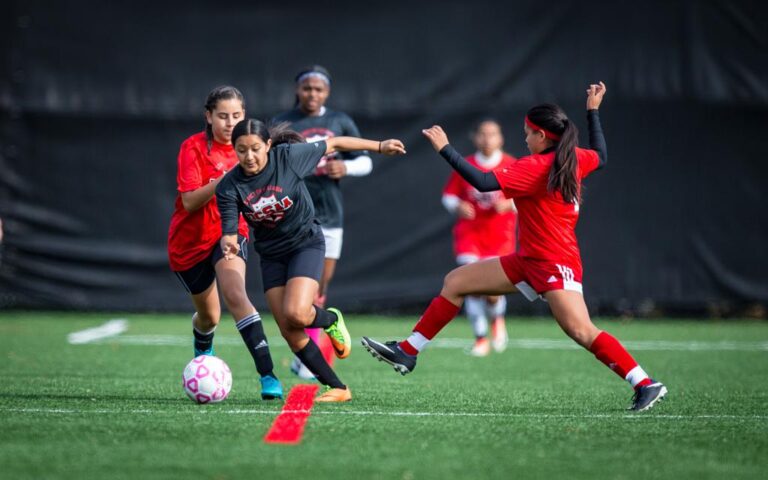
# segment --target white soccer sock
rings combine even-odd
[[[486,305],[487,302],[481,297],[473,296],[466,296],[464,304],[466,313],[472,327],[474,335],[478,338],[488,336],[488,319],[485,313]]]
[[[415,349],[420,352],[426,347],[430,340],[420,333],[414,331],[406,340],[408,344],[409,344]]]
[[[631,370],[626,376],[625,379],[630,383],[633,388],[639,383],[649,377],[645,371],[638,365]]]
[[[489,318],[503,317],[506,313],[507,301],[505,296],[500,296],[495,304],[491,304],[487,302],[487,311]]]

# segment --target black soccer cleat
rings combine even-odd
[[[417,357],[407,354],[401,350],[396,341],[392,341],[381,343],[367,337],[362,337],[362,345],[371,353],[373,357],[390,364],[394,369],[402,375],[412,372],[415,369]]]
[[[666,387],[661,382],[654,382],[650,384],[637,389],[632,399],[633,403],[629,410],[640,412],[648,410],[653,407],[656,402],[663,400],[668,391]]]

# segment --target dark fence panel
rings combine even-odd
[[[189,310],[189,299],[167,267],[166,234],[175,195],[175,161],[180,141],[202,128],[202,103],[209,88],[225,82],[244,90],[250,115],[266,117],[292,106],[294,73],[305,63],[324,63],[335,77],[329,106],[352,114],[366,137],[402,137],[410,153],[404,158],[377,159],[371,176],[343,180],[347,212],[344,251],[330,294],[332,303],[351,309],[403,309],[422,304],[438,291],[444,274],[453,266],[450,235],[452,219],[440,206],[440,192],[450,170],[420,136],[421,127],[442,123],[460,151],[471,153],[467,130],[479,117],[493,115],[502,121],[510,153],[523,156],[522,118],[528,106],[545,101],[561,103],[584,133],[584,90],[589,82],[604,79],[610,91],[601,113],[610,152],[610,166],[589,179],[578,232],[585,264],[585,294],[593,307],[622,310],[650,304],[698,310],[712,304],[768,303],[768,217],[766,213],[768,170],[763,153],[768,110],[768,7],[756,2],[592,2],[561,2],[543,10],[540,2],[401,2],[334,2],[334,8],[320,8],[316,2],[260,3],[159,2],[126,4],[14,1],[0,21],[0,214],[5,232],[0,277],[0,307],[154,310]],[[256,303],[263,305],[256,260],[249,266],[249,288]]]

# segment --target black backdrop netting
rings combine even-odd
[[[585,133],[584,90],[589,83],[603,79],[610,89],[601,113],[610,153],[609,166],[589,179],[578,232],[585,268],[585,293],[592,306],[636,305],[650,298],[661,304],[698,306],[713,302],[768,302],[768,224],[764,208],[768,195],[768,168],[761,156],[768,114],[768,7],[756,2],[593,2],[587,10],[578,2],[564,2],[542,11],[540,2],[451,2],[334,3],[334,8],[318,10],[314,1],[269,6],[231,1],[226,9],[202,2],[111,5],[15,1],[0,21],[0,146],[0,212],[5,232],[0,278],[0,307],[190,310],[190,300],[167,266],[166,237],[175,195],[176,156],[180,142],[203,127],[202,104],[210,87],[227,82],[244,91],[250,115],[266,117],[293,106],[293,74],[306,63],[327,65],[335,80],[328,106],[351,114],[367,138],[402,138],[409,149],[405,158],[377,158],[371,176],[344,180],[346,217],[344,250],[329,301],[350,309],[398,308],[425,303],[439,290],[444,274],[453,267],[450,217],[442,208],[439,195],[450,170],[419,135],[422,128],[439,122],[462,153],[471,153],[467,129],[481,117],[491,115],[502,121],[510,153],[523,156],[522,116],[533,103],[559,102]],[[248,284],[254,302],[263,307],[256,257],[249,265]]]

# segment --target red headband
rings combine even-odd
[[[535,124],[526,116],[525,118],[525,122],[531,129],[536,130],[542,131],[544,133],[545,137],[550,139],[554,141],[559,141],[561,138],[561,136],[547,130]]]

